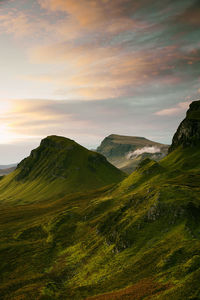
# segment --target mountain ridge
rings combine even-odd
[[[2,263],[0,267],[0,294],[3,300],[19,299],[40,300],[55,300],[59,299],[74,300],[132,299],[137,300],[147,299],[152,300],[192,300],[200,299],[200,288],[199,284],[200,270],[200,184],[200,145],[189,144],[185,145],[180,144],[164,158],[158,162],[148,158],[141,162],[133,173],[118,183],[95,190],[71,194],[59,195],[41,202],[31,201],[21,204],[16,186],[11,201],[4,202],[5,194],[0,193],[0,259]],[[2,180],[8,180],[7,193],[10,193],[11,175]],[[34,191],[35,187],[24,196],[28,201]],[[25,188],[30,183],[27,179],[21,186]],[[36,196],[42,197],[41,193]]]
[[[108,160],[110,162],[118,168],[125,172],[129,174],[134,171],[141,160],[147,157],[157,160],[161,159],[167,154],[168,150],[168,145],[163,144],[152,141],[144,137],[134,136],[127,136],[115,134],[112,134],[103,139],[100,146],[95,150],[105,156]],[[136,152],[139,151],[139,153]]]

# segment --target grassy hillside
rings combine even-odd
[[[18,193],[14,196],[13,190],[12,202],[0,200],[0,279],[0,291],[1,299],[9,300],[20,299],[75,299],[100,300],[104,299],[169,300],[193,300],[200,299],[200,287],[199,282],[200,268],[200,144],[198,140],[194,145],[185,147],[181,143],[167,156],[158,163],[148,158],[142,161],[135,172],[128,177],[112,186],[103,187],[99,189],[71,194],[49,196],[48,202],[42,197],[39,202],[26,203],[33,194],[24,194],[24,200],[23,205],[18,204]],[[24,175],[23,180],[24,186],[29,185],[30,178]]]
[[[85,194],[76,194],[62,197],[54,201],[36,203],[20,206],[1,204],[0,226],[1,232],[0,260],[3,262],[0,267],[0,293],[4,299],[85,299],[97,294],[108,293],[104,296],[97,296],[93,299],[124,299],[126,294],[126,299],[153,299],[198,299],[200,292],[198,276],[200,275],[200,258],[199,254],[200,242],[200,223],[199,219],[200,209],[200,151],[198,147],[192,150],[179,148],[159,163],[148,160],[144,161],[138,169],[126,179],[112,188],[105,188]]]
[[[167,153],[168,149],[168,145],[161,144],[147,139],[143,137],[126,136],[113,134],[105,138],[97,149],[97,151],[103,155],[114,165],[118,168],[129,174],[133,172],[136,168],[140,161],[147,157],[158,161],[164,157]],[[148,152],[147,146],[149,148],[155,147],[158,152],[152,153],[145,152],[144,148],[145,146]],[[138,149],[143,149],[144,151],[140,154],[134,155],[134,151]]]
[[[108,162],[102,155],[88,150],[72,140],[56,136],[50,136],[43,140],[38,148],[32,151],[30,156],[22,161],[14,172],[4,178],[0,182],[0,201],[9,203],[18,201],[18,203],[30,203],[30,201],[36,201],[44,199],[56,199],[59,197],[63,196],[67,193],[71,193],[83,191],[87,191],[118,182],[125,177],[124,173],[119,170]]]

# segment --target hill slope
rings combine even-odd
[[[100,300],[104,299],[165,300],[191,300],[200,299],[200,288],[199,284],[200,268],[200,154],[199,140],[197,133],[192,142],[186,145],[179,143],[169,155],[158,163],[148,158],[141,162],[136,171],[119,183],[110,187],[105,187],[100,190],[58,197],[53,201],[46,201],[15,206],[0,201],[0,281],[0,291],[1,299],[7,300],[22,299],[68,299],[72,300],[93,299]],[[196,115],[200,115],[200,110],[196,109]]]
[[[97,151],[103,155],[114,165],[118,168],[130,174],[133,172],[141,160],[147,157],[155,160],[159,160],[163,158],[167,153],[168,149],[168,145],[166,145],[154,142],[142,137],[127,136],[112,134],[105,138],[97,149]]]
[[[51,136],[42,140],[40,146],[31,152],[30,156],[19,163],[15,171],[11,174],[3,179],[0,184],[0,198],[4,201],[12,201],[17,196],[20,202],[27,201],[33,201],[55,197],[63,195],[67,193],[76,193],[82,191],[87,191],[118,182],[126,176],[122,172],[109,163],[106,158],[99,154],[88,150],[72,140],[63,137]]]

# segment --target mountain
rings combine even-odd
[[[1,181],[0,189],[1,197],[3,197],[4,201],[11,201],[16,193],[21,203],[25,199],[29,198],[29,201],[36,201],[36,199],[47,198],[68,193],[87,191],[118,182],[124,178],[125,174],[109,163],[105,157],[95,152],[90,151],[78,144],[72,140],[63,137],[53,136],[49,136],[41,141],[40,146],[32,151],[29,157],[20,162],[14,172]]]
[[[149,157],[150,158],[158,161],[164,157],[167,153],[168,149],[168,145],[166,145],[151,141],[143,137],[127,136],[112,134],[103,140],[101,144],[96,151],[100,153],[105,156],[108,160],[110,162],[118,168],[129,174],[133,172],[136,168],[140,161],[141,161],[145,158]]]
[[[199,145],[200,143],[200,99],[199,101],[195,101],[190,104],[190,107],[186,115],[186,118],[182,121],[177,130],[176,133],[173,138],[172,143],[172,144],[169,149],[169,152],[171,152],[179,146],[181,145],[184,146],[192,146]]]
[[[53,192],[50,179],[47,174],[53,168],[52,163],[46,174],[42,168],[37,172],[37,163],[43,164],[47,168],[46,156],[55,158],[53,149],[42,157],[34,160],[34,166],[27,161],[22,162],[14,173],[5,177],[0,183],[11,197],[5,201],[6,193],[0,195],[0,299],[6,300],[25,299],[35,300],[40,299],[101,300],[105,299],[164,300],[193,300],[200,299],[200,287],[199,282],[200,272],[200,167],[199,126],[190,142],[184,143],[177,143],[175,148],[164,158],[158,162],[147,158],[139,163],[136,170],[126,178],[111,186],[104,186],[99,189],[70,194],[59,195],[54,193],[47,198],[43,197],[43,189],[40,195],[35,186],[24,194],[24,202],[21,204],[17,183],[23,190],[39,177],[38,184],[45,179],[48,188]],[[36,201],[30,201],[34,193],[38,192]],[[16,186],[11,189],[12,181],[16,181]],[[198,115],[198,108],[192,112]],[[30,168],[26,174],[25,166]],[[185,132],[190,129],[185,125]],[[15,177],[22,172],[18,179]]]

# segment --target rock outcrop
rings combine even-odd
[[[200,142],[200,100],[191,103],[190,106],[189,110],[187,111],[186,118],[182,121],[177,130],[173,138],[172,143],[172,144],[169,149],[169,153],[176,149],[177,147],[181,146],[186,147],[190,147],[197,146]]]

